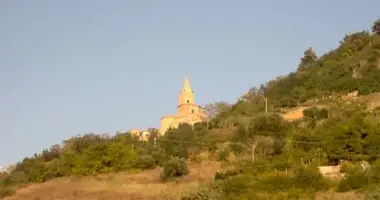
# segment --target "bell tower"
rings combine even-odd
[[[160,121],[160,135],[164,135],[169,128],[177,128],[181,123],[185,123],[193,125],[195,123],[204,121],[208,120],[202,109],[199,105],[195,104],[195,100],[194,93],[190,85],[190,81],[186,72],[184,83],[179,95],[177,109],[177,114],[169,116],[162,117]]]
[[[187,72],[185,77],[184,84],[179,96],[179,100],[177,108],[177,115],[183,117],[188,117],[194,115],[196,115],[199,111],[199,106],[195,104],[194,99],[195,99],[194,96],[193,90],[191,89],[190,82],[188,76]]]

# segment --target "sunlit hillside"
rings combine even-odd
[[[121,173],[101,174],[88,177],[68,177],[52,180],[45,183],[33,185],[19,190],[16,194],[11,197],[5,198],[5,200],[68,200],[85,199],[89,200],[102,199],[106,200],[110,199],[121,200],[127,199],[140,200],[150,199],[157,200],[162,200],[179,199],[184,193],[195,190],[201,185],[209,183],[213,178],[216,171],[220,169],[220,165],[216,162],[208,162],[200,164],[191,164],[189,167],[190,173],[182,178],[178,178],[176,181],[164,182],[160,181],[160,174],[163,169],[157,168],[141,172]]]

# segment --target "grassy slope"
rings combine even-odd
[[[328,102],[322,102],[312,105],[303,105],[299,106],[289,109],[282,114],[280,115],[286,120],[295,120],[299,119],[303,117],[303,110],[311,107],[314,106],[322,107],[328,104]],[[380,106],[380,93],[372,93],[372,94],[360,96],[358,98],[359,101],[364,102],[369,104],[369,108],[372,109],[379,108]],[[348,97],[347,101],[352,99],[350,99]]]
[[[221,166],[216,162],[209,162],[201,164],[189,164],[190,174],[175,181],[164,183],[160,181],[160,174],[162,169],[158,168],[141,172],[136,174],[117,173],[113,174],[105,174],[88,177],[71,177],[56,179],[40,184],[33,184],[25,188],[18,190],[16,194],[10,197],[5,198],[5,200],[72,200],[76,199],[89,200],[101,199],[108,200],[125,200],[129,199],[138,200],[143,200],[147,199],[156,200],[164,200],[179,199],[180,195],[184,192],[195,189],[199,185],[211,181],[215,173]]]
[[[186,176],[166,183],[161,182],[159,177],[162,169],[158,168],[141,172],[134,174],[120,173],[106,174],[102,174],[94,176],[84,177],[68,177],[56,179],[40,184],[33,184],[17,191],[15,195],[6,198],[3,200],[75,200],[79,199],[84,200],[139,200],[173,200],[180,199],[181,194],[191,191],[196,190],[198,186],[210,182],[213,178],[215,173],[223,167],[217,162],[205,162],[202,164],[189,164],[190,173]],[[364,199],[361,195],[351,192],[345,193],[325,192],[316,194],[316,200],[353,200]]]
[[[363,196],[354,192],[339,193],[333,192],[326,192],[324,193],[318,193],[315,200],[363,200],[364,198]]]

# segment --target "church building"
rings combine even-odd
[[[160,121],[160,135],[164,135],[169,128],[177,128],[181,123],[185,123],[193,125],[198,122],[206,121],[207,117],[201,107],[195,103],[195,99],[193,91],[191,88],[187,73],[186,75],[183,87],[180,93],[177,108],[177,114],[175,115],[162,117]]]

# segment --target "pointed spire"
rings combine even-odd
[[[188,77],[188,73],[186,73],[186,74],[183,87],[180,93],[179,98],[179,107],[180,105],[189,104],[193,104],[194,102],[194,95],[190,85],[190,82]]]
[[[186,73],[184,84],[183,89],[183,91],[187,91],[191,92],[192,90],[191,89],[190,82],[188,77],[188,73]]]

